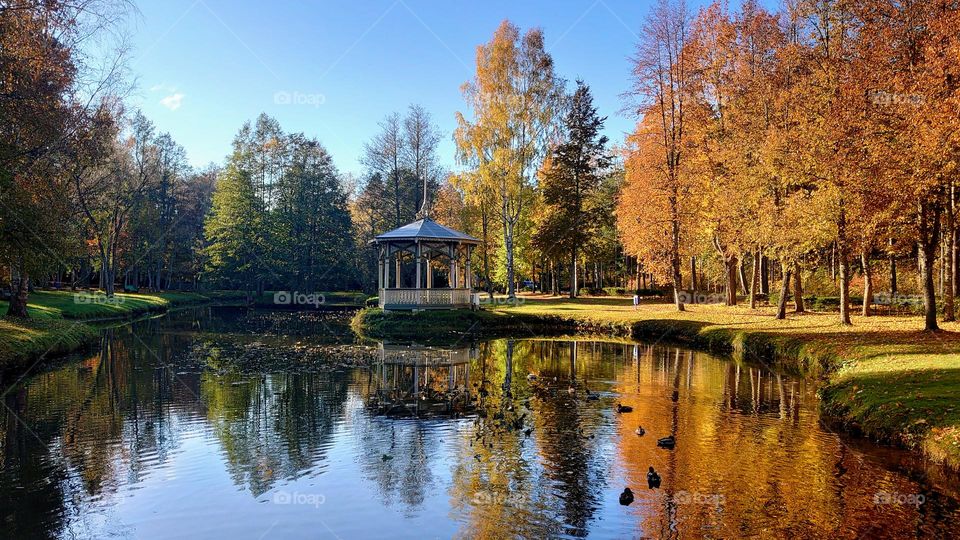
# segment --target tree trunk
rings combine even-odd
[[[831,279],[835,285],[837,281],[837,267],[836,263],[837,249],[836,242],[831,244],[830,265],[831,275]]]
[[[674,291],[675,308],[679,311],[685,311],[685,308],[681,298],[682,278],[680,270],[680,261],[679,256],[673,256],[673,274],[672,278]]]
[[[889,258],[890,274],[890,287],[891,299],[896,296],[898,292],[897,275],[897,270],[896,259],[892,254]]]
[[[507,293],[508,297],[512,299],[516,298],[515,284],[514,281],[515,277],[514,244],[514,227],[512,222],[505,220],[504,225],[504,245],[506,253],[507,286],[508,288]]]
[[[846,218],[845,211],[842,200],[840,210],[838,221],[838,237],[835,243],[839,269],[840,289],[840,321],[842,325],[851,325],[849,298],[849,263],[847,250],[846,227]]]
[[[785,319],[787,299],[789,295],[789,287],[791,279],[791,274],[790,270],[786,270],[782,282],[780,294],[778,301],[778,308],[776,316],[776,319],[782,320]]]
[[[680,226],[679,197],[678,188],[674,182],[673,191],[669,198],[670,208],[671,230],[671,275],[674,292],[674,296],[675,306],[678,311],[685,311],[681,296],[682,281],[680,251],[680,235],[681,231]]]
[[[918,229],[918,262],[923,292],[925,331],[938,331],[934,273],[934,261],[938,242],[940,218],[940,209],[935,207],[929,202],[921,200],[919,204]]]
[[[862,314],[865,318],[871,315],[871,304],[873,296],[873,280],[872,269],[870,265],[869,254],[869,250],[865,249],[861,255],[861,260],[863,269],[864,281],[864,295],[862,307]]]
[[[740,258],[738,266],[738,273],[741,291],[741,293],[745,295],[749,294],[749,290],[747,284],[746,274],[745,267],[745,258]]]
[[[757,291],[760,279],[761,259],[760,251],[759,250],[754,253],[752,268],[751,285],[750,284],[749,301],[750,309],[756,309],[756,303]]]
[[[918,264],[921,276],[923,292],[923,299],[925,323],[925,330],[930,331],[934,331],[938,330],[935,288],[934,271],[934,267],[935,247],[924,244],[927,243],[922,241],[918,251]]]
[[[694,293],[693,297],[698,288],[697,278],[696,261],[696,257],[690,257],[691,288],[691,292]]]
[[[29,277],[24,273],[20,272],[19,279],[12,280],[11,285],[11,297],[8,305],[7,316],[19,318],[29,318],[29,314],[27,310],[27,306],[29,290]]]
[[[769,295],[769,259],[765,256],[761,255],[760,262],[760,293],[764,295]]]
[[[577,271],[577,249],[575,245],[571,251],[570,270],[570,283],[571,285],[569,293],[569,298],[573,299],[577,297],[579,288],[578,286]]]
[[[638,257],[636,261],[635,278],[635,285],[636,293],[639,294],[641,287],[641,265]]]
[[[946,232],[944,236],[946,251],[946,255],[943,259],[943,264],[945,276],[944,295],[944,321],[948,322],[956,320],[954,303],[955,291],[955,278],[954,274],[955,270],[956,250],[955,211],[955,203],[954,188],[951,181],[949,189],[949,203],[946,214]]]
[[[793,282],[794,287],[795,309],[795,313],[804,313],[805,311],[803,296],[802,280],[800,264],[798,262],[794,263]]]
[[[840,286],[840,321],[842,325],[851,325],[849,294],[849,262],[845,254],[838,253],[838,259]]]
[[[737,279],[738,258],[734,256],[730,256],[725,262],[726,266],[727,279],[726,292],[726,305],[731,306],[737,306],[737,294],[738,290]]]

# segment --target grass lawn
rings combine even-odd
[[[188,292],[169,292],[145,294],[118,293],[112,300],[101,293],[89,291],[35,291],[28,297],[28,312],[31,317],[28,321],[0,317],[0,373],[15,371],[44,355],[54,356],[75,350],[97,337],[99,333],[95,328],[82,322],[99,319],[132,317],[144,313],[162,311],[174,306],[243,298],[243,294],[230,291],[203,294]],[[9,304],[0,300],[0,316],[5,315]]]
[[[95,340],[100,334],[96,328],[78,321],[69,321],[51,318],[23,320],[0,318],[0,376],[28,366],[30,362],[35,361],[44,356],[53,356],[74,351]]]
[[[423,313],[415,315],[389,314],[370,317],[371,328],[399,330],[438,328],[451,321],[462,331],[473,325],[497,324],[503,321],[518,321],[525,326],[538,319],[621,336],[686,342],[700,348],[731,351],[749,361],[772,364],[820,381],[823,414],[854,432],[920,449],[931,458],[960,470],[960,323],[941,323],[942,332],[923,333],[921,316],[853,316],[853,326],[839,326],[837,313],[789,313],[786,320],[775,320],[772,305],[752,310],[745,306],[687,305],[685,312],[677,312],[671,303],[645,303],[635,310],[629,297],[564,298],[526,294],[514,305],[499,304],[478,316]]]
[[[149,294],[140,294],[118,293],[112,299],[99,292],[83,291],[79,292],[65,291],[37,291],[30,294],[28,301],[28,312],[33,319],[88,319],[122,317],[153,311],[161,311],[174,305],[199,303],[209,300],[206,296],[197,293],[181,292],[169,292]],[[8,307],[8,302],[0,302],[0,315],[5,315]]]

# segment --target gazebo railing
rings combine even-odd
[[[471,288],[439,288],[435,289],[419,288],[389,288],[379,290],[379,304],[381,308],[394,306],[413,307],[438,307],[459,305],[463,306],[471,304]]]

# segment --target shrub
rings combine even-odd
[[[607,294],[606,289],[596,288],[581,288],[578,294],[581,296],[606,296]]]

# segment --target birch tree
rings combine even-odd
[[[517,231],[533,198],[537,173],[547,152],[554,127],[553,122],[562,100],[562,84],[555,74],[552,57],[545,50],[543,32],[539,29],[531,29],[521,35],[520,28],[505,20],[497,29],[491,41],[477,47],[476,58],[477,70],[474,80],[463,85],[463,94],[471,110],[471,118],[458,111],[455,138],[461,162],[475,167],[480,174],[464,177],[476,181],[489,182],[497,204],[495,212],[500,221],[505,258],[507,292],[510,297],[515,297],[515,276]]]

